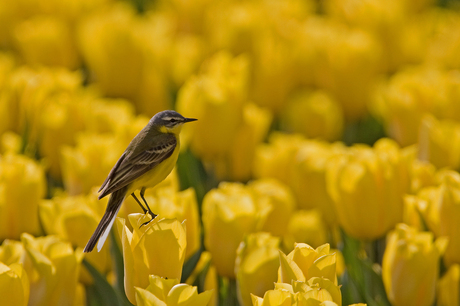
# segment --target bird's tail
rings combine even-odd
[[[91,252],[97,243],[97,248],[99,252],[104,244],[113,225],[114,221],[123,202],[125,198],[127,189],[128,188],[124,187],[112,193],[110,198],[105,212],[102,218],[95,231],[89,240],[84,250],[84,253]]]

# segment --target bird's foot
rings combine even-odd
[[[139,228],[140,228],[145,225],[147,225],[154,220],[157,216],[158,215],[154,214],[151,210],[149,210],[145,212],[148,213],[151,217],[151,219],[150,220],[145,222],[142,224],[141,224]]]

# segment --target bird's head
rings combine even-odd
[[[152,125],[157,126],[161,132],[166,133],[170,133],[179,134],[182,126],[185,123],[198,120],[193,118],[186,118],[177,112],[172,110],[168,110],[157,113],[151,120]]]

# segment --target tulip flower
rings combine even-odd
[[[0,293],[5,302],[11,305],[18,305],[27,306],[29,299],[29,281],[26,273],[22,265],[18,263],[14,263],[8,266],[1,262],[0,263]]]
[[[287,229],[288,223],[295,206],[295,202],[292,194],[287,186],[276,180],[267,178],[265,179],[261,179],[250,182],[247,186],[250,192],[252,192],[257,208],[263,218],[260,219],[258,223],[258,230],[268,232],[276,236],[281,236],[285,234]]]
[[[34,65],[57,66],[67,67],[72,70],[79,67],[80,61],[70,26],[68,23],[60,18],[54,18],[50,16],[37,16],[21,23],[15,28],[14,34],[19,50],[27,64]]]
[[[305,243],[313,247],[319,247],[327,242],[327,230],[326,225],[323,220],[321,214],[318,210],[296,210],[292,215],[289,221],[287,229],[287,233],[285,237],[285,242],[293,247],[295,242],[300,243]]]
[[[242,305],[252,305],[250,293],[259,296],[263,295],[265,291],[269,290],[277,280],[277,275],[279,267],[279,254],[278,249],[280,246],[280,238],[274,237],[267,233],[259,232],[245,237],[238,247],[235,267],[235,271],[237,280],[238,299]]]
[[[403,206],[403,195],[408,192],[410,186],[409,175],[409,160],[401,152],[395,142],[389,139],[381,139],[371,148],[361,145],[356,145],[346,150],[347,153],[336,155],[329,161],[326,177],[328,190],[334,202],[340,226],[350,235],[357,238],[372,240],[381,237],[397,223],[402,220]]]
[[[438,238],[435,242],[433,233],[429,232],[419,232],[415,229],[403,224],[398,224],[395,229],[388,234],[387,239],[387,245],[384,253],[382,265],[382,276],[385,289],[390,302],[395,306],[403,305],[407,306],[414,305],[420,306],[433,304],[435,297],[436,282],[439,274],[439,262],[441,255],[444,252],[447,242],[444,238]]]
[[[337,284],[336,269],[336,254],[330,254],[330,248],[329,244],[325,244],[315,249],[308,245],[303,243],[299,243],[295,245],[295,249],[287,255],[280,251],[280,267],[278,277],[278,282],[290,284],[293,281],[298,281],[305,282],[314,277],[320,277],[331,280],[335,284]]]
[[[151,275],[148,277],[149,284],[146,289],[135,287],[135,295],[136,301],[135,305],[144,306],[150,305],[161,306],[175,305],[192,306],[205,306],[209,304],[213,291],[206,291],[198,294],[197,287],[191,286],[187,284],[179,284],[179,279],[166,279],[155,275]]]
[[[201,274],[207,269],[206,275],[204,277],[203,286],[204,284],[203,290],[207,291],[212,289],[213,295],[209,304],[210,306],[214,306],[218,305],[218,284],[217,273],[215,268],[211,262],[211,254],[207,251],[203,251],[198,262],[190,276],[186,281],[187,284],[191,285],[195,284],[201,280],[203,276]]]
[[[77,280],[79,275],[80,265],[83,258],[83,254],[82,249],[78,248],[74,251],[69,243],[62,242],[55,236],[50,236],[35,238],[25,233],[21,235],[21,240],[24,245],[26,256],[24,260],[24,266],[30,281],[30,294],[29,305],[37,306],[44,305],[50,306],[73,305],[75,300],[82,300],[79,296],[84,293],[79,289]]]
[[[275,289],[273,290],[266,291],[263,298],[261,298],[255,295],[251,295],[254,306],[297,305],[308,305],[333,306],[342,305],[342,298],[339,286],[336,285],[328,279],[316,277],[314,277],[305,282],[297,281],[293,281],[292,284],[279,283],[275,283]]]
[[[51,235],[56,235],[66,241],[68,241],[75,247],[84,248],[87,242],[100,220],[105,210],[107,200],[105,199],[100,202],[97,201],[97,195],[94,193],[87,196],[57,196],[50,200],[42,201],[39,208],[40,219],[46,234]],[[102,274],[106,274],[111,268],[110,247],[105,247],[99,252],[94,252],[86,254],[85,259]],[[80,279],[84,283],[89,285],[92,281],[92,277],[88,273],[84,267],[81,271]]]
[[[43,167],[27,157],[19,155],[7,155],[5,156],[0,156],[0,188],[2,192],[0,195],[0,204],[2,208],[0,211],[0,239],[19,239],[21,233],[26,232],[34,234],[38,234],[41,232],[38,217],[38,205],[45,195],[46,184],[44,171]]]
[[[288,103],[282,114],[281,121],[282,127],[284,131],[303,134],[306,138],[318,138],[329,141],[336,141],[341,137],[343,126],[343,111],[337,101],[326,92],[320,91],[314,92],[300,92],[293,96]]]
[[[442,306],[459,305],[460,301],[460,265],[456,264],[451,266],[442,278],[438,281],[437,290],[438,297],[437,301],[438,301],[437,305]]]
[[[257,207],[252,196],[250,191],[242,185],[237,183],[221,183],[218,188],[210,191],[206,194],[203,200],[203,218],[204,234],[205,238],[204,242],[206,249],[212,254],[212,261],[216,268],[219,275],[231,278],[235,277],[234,267],[237,249],[245,234],[251,233],[256,229],[257,223]]]
[[[140,225],[146,221],[145,219],[151,217],[141,214],[131,214],[128,219],[134,231],[129,230],[125,223],[125,219],[117,218],[117,223],[118,233],[122,243],[124,265],[125,285],[125,291],[127,296],[131,303],[135,303],[135,287],[144,288],[148,286],[149,280],[149,275],[156,275],[170,279],[180,279],[185,256],[186,246],[186,234],[185,225],[174,219],[163,219],[159,220],[155,219],[146,226],[140,227]]]
[[[419,135],[418,145],[419,155],[419,159],[423,161],[430,162],[438,168],[449,167],[455,169],[460,169],[460,123],[453,121],[446,120],[440,121],[431,116],[430,114],[422,118]]]

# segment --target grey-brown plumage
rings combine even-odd
[[[156,215],[151,211],[143,195],[146,188],[154,186],[165,178],[173,168],[177,159],[179,145],[178,136],[182,124],[188,122],[197,120],[190,118],[186,118],[174,111],[164,111],[155,115],[143,129],[136,135],[110,172],[106,179],[99,190],[100,194],[99,199],[111,194],[105,213],[95,231],[89,240],[83,252],[91,252],[99,240],[101,240],[98,244],[98,251],[102,247],[113,224],[115,218],[126,196],[131,194],[137,202],[142,208],[145,213],[149,213],[153,219]],[[147,208],[143,206],[134,194],[134,190],[141,189],[141,196]],[[175,157],[170,161],[164,161],[171,157]]]

